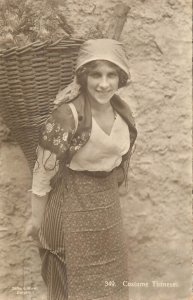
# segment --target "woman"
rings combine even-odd
[[[42,128],[41,135],[37,152],[38,156],[33,174],[32,195],[32,225],[28,233],[34,236],[38,233],[40,255],[42,260],[42,275],[48,289],[48,300],[78,299],[82,300],[93,299],[128,299],[128,290],[123,285],[123,281],[128,280],[127,259],[127,251],[124,239],[123,232],[118,187],[123,181],[127,182],[127,171],[132,149],[137,133],[128,105],[116,95],[118,89],[126,85],[129,75],[127,59],[121,43],[110,39],[101,39],[97,40],[89,40],[82,45],[78,56],[75,79],[72,84],[60,93],[56,100],[56,107]]]

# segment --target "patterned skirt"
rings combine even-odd
[[[120,204],[119,197],[117,180],[114,170],[106,176],[95,177],[92,172],[84,172],[74,171],[67,169],[64,177],[59,180],[50,193],[43,221],[39,232],[40,246],[40,254],[42,261],[42,276],[47,286],[48,294],[48,300],[91,300],[95,299],[108,300],[129,300],[128,288],[123,285],[123,281],[128,281],[127,254],[126,244],[124,238]]]

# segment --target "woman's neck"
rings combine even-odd
[[[106,103],[102,104],[101,104],[96,101],[94,101],[87,95],[89,103],[90,103],[91,109],[91,110],[96,112],[97,113],[103,113],[108,111],[112,109],[111,103],[110,101]]]

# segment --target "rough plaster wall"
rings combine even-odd
[[[139,1],[122,1],[132,7],[121,36],[121,41],[125,44],[129,56],[132,81],[129,87],[121,91],[122,97],[129,102],[136,120],[138,131],[138,138],[135,152],[132,159],[129,177],[129,192],[126,196],[121,190],[124,221],[125,228],[128,238],[130,277],[130,282],[149,282],[149,288],[130,288],[131,300],[180,300],[187,299],[190,294],[191,276],[191,129],[191,2],[187,0],[182,1],[166,0],[147,0]],[[7,200],[15,202],[15,208],[10,215],[5,209],[2,218],[2,224],[11,225],[11,230],[15,227],[15,237],[11,231],[5,231],[1,239],[6,239],[9,250],[18,257],[14,266],[14,258],[10,255],[4,270],[6,274],[3,279],[2,286],[6,285],[6,278],[9,279],[9,287],[20,284],[22,273],[21,262],[25,254],[28,269],[25,278],[39,287],[37,299],[45,299],[40,297],[41,290],[41,279],[38,273],[40,263],[37,252],[30,242],[26,243],[21,229],[29,212],[29,197],[24,195],[30,185],[30,175],[17,147],[4,145],[2,149],[3,167],[2,185],[3,209]],[[83,36],[92,28],[95,34],[96,23],[100,31],[105,32],[108,27],[107,19],[111,16],[115,5],[121,2],[116,0],[66,0],[68,22],[72,24],[78,36]],[[179,288],[152,288],[152,280],[167,282],[177,282]],[[6,291],[7,299],[12,299],[14,292]],[[6,174],[5,162],[12,171],[10,175]],[[10,163],[9,157],[16,160],[14,165]],[[7,251],[2,249],[3,259]]]

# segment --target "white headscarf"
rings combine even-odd
[[[129,65],[125,50],[122,43],[118,41],[111,39],[97,39],[93,40],[89,40],[83,43],[79,51],[76,67],[76,72],[81,67],[87,63],[98,60],[105,60],[113,63],[121,69],[127,74],[128,78],[130,77],[129,69],[128,65]],[[70,101],[77,96],[80,92],[80,86],[77,82],[75,74],[73,82],[66,87],[66,88],[59,92],[54,103],[57,105],[62,102],[66,102]]]

